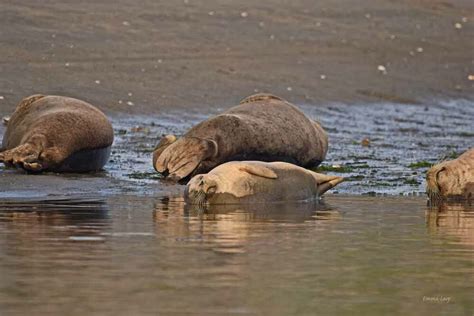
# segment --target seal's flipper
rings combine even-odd
[[[317,185],[317,191],[319,196],[323,194],[330,189],[334,187],[338,184],[344,181],[344,178],[338,176],[334,176],[328,175],[312,172],[313,177],[316,179]]]
[[[246,172],[250,174],[270,179],[277,179],[278,177],[276,173],[272,170],[269,168],[263,166],[247,164],[239,167],[239,170],[242,171]]]
[[[427,173],[426,180],[426,191],[428,195],[431,200],[437,200],[440,196],[440,187],[438,182],[440,173],[444,171],[445,171],[444,163],[443,163],[436,165],[429,169]]]
[[[36,95],[32,95],[21,100],[19,104],[17,106],[16,111],[21,109],[22,108],[26,108],[33,103],[38,100],[45,97],[45,95],[39,94],[34,94]]]
[[[156,168],[156,165],[158,158],[168,146],[175,142],[177,139],[175,135],[167,135],[163,137],[162,137],[158,144],[156,146],[153,152],[153,164],[154,168],[158,171]]]
[[[285,100],[277,96],[267,93],[260,93],[252,95],[251,95],[241,100],[239,104],[242,104],[256,102],[261,101],[272,100],[285,101]]]

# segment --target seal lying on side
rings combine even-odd
[[[33,95],[22,100],[17,106],[15,111],[7,122],[7,127],[0,151],[0,161],[9,166],[16,166],[30,171],[83,172],[99,170],[104,166],[108,159],[114,135],[111,124],[102,112],[90,104],[73,98],[58,96]]]
[[[190,180],[185,191],[185,201],[190,204],[226,204],[278,202],[287,201],[302,201],[317,198],[327,191],[343,181],[342,177],[319,174],[295,165],[283,162],[273,162],[269,163],[257,161],[233,161],[221,165],[212,170],[207,174],[197,175]]]
[[[306,117],[304,113],[293,105],[278,97],[266,94],[259,94],[246,98],[238,105],[219,115],[213,117],[195,126],[179,139],[171,135],[164,137],[155,149],[153,157],[153,164],[156,171],[175,180],[187,179],[196,174],[206,173],[217,165],[230,161],[239,160],[284,161],[308,168],[317,166],[324,160],[328,147],[328,141],[326,133],[318,123]]]
[[[463,199],[470,200],[474,199],[474,148],[472,148],[454,160],[443,162],[432,167],[427,174],[427,192],[431,200],[435,201],[438,200],[452,199],[463,200]]]

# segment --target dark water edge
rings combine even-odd
[[[3,315],[62,315],[141,315],[145,314],[178,315],[394,315],[406,314],[427,315],[466,315],[474,311],[473,292],[474,207],[469,205],[453,205],[429,209],[423,197],[375,197],[330,195],[318,203],[260,205],[219,208],[203,211],[185,206],[181,198],[160,198],[118,195],[100,199],[35,199],[0,202],[0,309]]]
[[[445,159],[451,159],[474,145],[474,103],[466,100],[451,100],[422,104],[399,104],[391,103],[369,104],[350,104],[304,105],[299,107],[310,117],[320,121],[329,134],[329,151],[327,157],[319,171],[344,176],[347,180],[338,186],[332,193],[375,195],[424,195],[425,175],[429,166]],[[160,181],[160,177],[152,167],[152,151],[162,135],[171,134],[182,135],[191,127],[215,113],[203,113],[190,110],[184,113],[180,111],[164,113],[156,117],[150,116],[129,116],[122,113],[112,118],[115,131],[115,140],[110,160],[103,173],[88,175],[62,175],[58,178],[54,173],[32,177],[13,170],[3,170],[0,175],[0,198],[17,196],[22,197],[27,191],[29,195],[119,194],[124,193],[147,195],[181,195],[182,187]],[[219,108],[216,113],[225,110]],[[0,128],[2,135],[4,127]]]

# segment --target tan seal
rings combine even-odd
[[[449,161],[445,161],[432,167],[427,173],[427,192],[431,200],[435,201],[440,200],[474,200],[474,147],[460,156],[456,159]]]
[[[226,204],[278,202],[287,201],[302,201],[315,199],[344,180],[340,177],[320,174],[289,163],[283,162],[239,161],[234,161],[220,165],[212,170],[207,174],[197,175],[193,177],[187,185],[185,192],[185,201],[190,204]]]
[[[225,162],[239,160],[280,161],[288,162],[308,168],[315,167],[323,161],[326,155],[328,147],[328,141],[327,136],[320,124],[312,120],[296,107],[281,98],[267,94],[258,94],[246,98],[238,105],[219,115],[210,118],[192,128],[182,137],[178,139],[172,135],[165,136],[157,146],[153,155],[153,164],[156,171],[175,180],[188,179],[195,174],[204,173]]]
[[[73,98],[58,96],[33,95],[22,100],[17,106],[15,111],[7,122],[7,126],[0,151],[0,161],[9,166],[16,166],[31,171],[83,172],[99,170],[104,166],[108,159],[113,141],[113,129],[106,116],[99,110],[86,102]]]

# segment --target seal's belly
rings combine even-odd
[[[102,169],[107,162],[110,156],[111,150],[111,146],[101,148],[81,150],[72,154],[63,161],[59,167],[54,170],[60,172],[84,172],[97,171]]]

